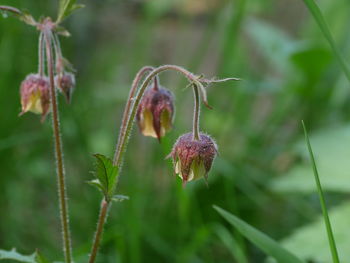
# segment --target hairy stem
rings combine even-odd
[[[50,91],[52,110],[52,123],[54,136],[55,148],[55,153],[57,169],[57,173],[58,193],[60,208],[60,215],[62,231],[63,245],[64,254],[66,263],[72,263],[71,246],[71,242],[69,226],[69,220],[67,198],[65,183],[64,166],[62,144],[60,133],[59,115],[57,102],[56,93],[54,82],[54,61],[52,49],[52,34],[50,30],[45,30],[44,34],[46,45],[46,54],[48,63],[47,63],[50,82]]]
[[[129,95],[124,111],[122,119],[122,124],[120,129],[120,133],[118,137],[118,140],[114,157],[114,163],[115,161],[117,156],[116,155],[117,152],[120,147],[120,143],[123,139],[125,135],[125,129],[128,119],[130,111],[130,108],[132,104],[133,98],[134,97],[140,82],[145,74],[153,70],[155,68],[151,66],[145,66],[139,70],[134,79],[130,90]]]
[[[169,70],[173,70],[182,74],[194,85],[198,96],[194,98],[199,108],[199,98],[198,86],[201,90],[203,100],[206,104],[206,95],[205,90],[202,84],[195,75],[181,67],[173,65],[164,65],[157,68],[147,67],[142,68],[137,74],[133,82],[130,93],[123,116],[122,124],[113,160],[113,165],[120,167],[132,128],[138,106],[145,91],[148,86],[153,79],[156,78],[159,73]],[[103,198],[95,237],[90,258],[89,263],[94,263],[102,235],[103,231],[103,227],[107,217],[108,204],[106,200]],[[138,91],[135,98],[134,97],[136,91],[139,83],[143,75],[148,71],[152,71],[146,77]],[[197,110],[197,119],[199,116],[199,109]],[[198,119],[195,124],[198,126]]]
[[[206,94],[205,90],[203,86],[196,76],[192,74],[192,73],[181,67],[173,65],[163,65],[153,70],[146,78],[142,84],[137,94],[128,119],[127,123],[125,127],[125,131],[121,131],[121,134],[125,134],[121,139],[119,147],[116,147],[116,151],[114,161],[114,165],[120,167],[126,148],[128,141],[129,136],[131,132],[137,109],[143,95],[151,80],[160,73],[169,70],[173,70],[178,72],[182,74],[193,84],[200,88],[202,92],[202,99],[206,104]]]
[[[39,37],[38,52],[39,59],[38,72],[41,77],[44,76],[45,70],[44,71],[45,63],[45,43],[44,34],[41,32]]]
[[[124,111],[122,119],[122,123],[116,147],[118,149],[120,146],[121,141],[123,141],[125,136],[125,127],[126,127],[130,112],[130,109],[133,101],[133,97],[134,97],[140,82],[145,74],[154,69],[153,67],[149,66],[145,66],[137,73],[134,79],[130,90],[129,95]],[[109,204],[104,198],[101,203],[101,207],[95,236],[90,255],[89,263],[95,262],[99,246],[103,231],[104,224],[106,220],[107,212]],[[115,162],[117,155],[115,154],[114,158],[114,162]],[[118,151],[116,149],[116,154]]]
[[[194,107],[193,126],[193,140],[200,140],[199,122],[200,108],[200,99],[199,95],[198,86],[195,84],[193,84],[194,100]]]
[[[93,244],[89,260],[89,263],[91,263],[95,262],[100,242],[103,232],[104,225],[106,221],[109,204],[104,198],[101,203],[101,205],[99,217],[97,225],[97,227]]]

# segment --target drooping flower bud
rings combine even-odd
[[[143,135],[158,138],[159,141],[172,127],[173,120],[174,114],[174,106],[173,104],[174,98],[171,92],[166,89],[161,87],[153,88],[153,86],[150,86],[144,95],[142,99],[138,108],[136,116],[139,128]]]
[[[21,84],[20,92],[22,109],[21,115],[29,111],[38,114],[42,114],[42,121],[44,120],[49,111],[50,107],[50,97],[49,82],[47,77],[41,76],[38,74],[29,74],[26,78]]]
[[[173,147],[172,151],[169,156],[173,161],[175,172],[182,179],[184,184],[189,181],[201,178],[207,178],[207,175],[211,168],[213,162],[217,154],[217,146],[213,139],[209,136],[202,133],[200,133],[200,139],[196,141],[193,137],[193,132],[181,135]]]
[[[75,76],[71,73],[65,72],[61,74],[58,74],[55,78],[55,83],[58,88],[64,96],[67,102],[68,103],[72,102],[71,101],[72,94],[74,90],[75,86]]]

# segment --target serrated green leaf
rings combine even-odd
[[[39,252],[37,250],[35,257],[36,262],[39,263],[50,263],[47,259],[43,257],[43,255]]]
[[[57,21],[60,22],[64,19],[68,17],[70,15],[75,11],[79,9],[84,7],[84,5],[80,4],[76,4],[76,0],[60,0],[59,4],[59,8]]]
[[[281,263],[306,263],[280,245],[274,240],[265,234],[254,228],[237,217],[219,207],[215,206],[214,205],[214,209],[231,224],[244,236],[248,239],[268,255],[274,258]]]
[[[32,255],[23,255],[17,252],[16,249],[13,248],[13,249],[9,251],[3,250],[0,249],[0,260],[14,260],[19,262],[32,263],[41,263],[43,262],[38,262],[36,261],[36,257],[37,253],[33,253]]]
[[[95,175],[98,180],[106,199],[111,199],[115,189],[117,183],[118,177],[118,167],[113,165],[113,164],[112,160],[101,154],[95,154],[96,162],[96,171],[94,175]],[[98,186],[98,185],[96,181],[92,183]]]
[[[98,179],[93,179],[95,180],[91,180],[87,182],[89,184],[93,186],[97,187],[97,189],[101,191],[104,195],[108,193],[104,191],[104,187],[103,187]]]
[[[121,202],[127,200],[129,200],[129,196],[121,195],[114,195],[111,200],[117,202]]]
[[[59,35],[66,36],[64,37],[69,37],[71,36],[70,32],[63,27],[59,26],[58,25],[55,29],[55,32]]]

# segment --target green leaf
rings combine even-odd
[[[308,260],[311,262],[326,263],[332,262],[332,257],[329,251],[329,243],[326,234],[323,217],[321,214],[315,221],[295,229],[291,235],[281,241],[282,245],[303,259]],[[343,262],[348,262],[345,260],[350,258],[350,251],[349,247],[350,241],[349,229],[350,207],[350,202],[348,201],[340,205],[329,210],[329,215],[332,220],[333,231],[339,253],[343,259]]]
[[[64,19],[70,15],[75,11],[79,9],[84,7],[84,5],[80,4],[76,4],[76,0],[60,0],[59,4],[59,8],[57,22],[59,23]]]
[[[35,259],[37,263],[50,263],[47,259],[43,257],[41,253],[37,251],[36,254]]]
[[[111,199],[115,189],[117,183],[118,177],[118,167],[113,165],[113,164],[112,160],[108,158],[101,154],[95,154],[96,162],[96,171],[94,175],[99,180],[90,181],[90,183],[100,188],[104,194],[106,199],[109,200]]]
[[[268,255],[274,258],[281,263],[304,263],[304,262],[284,248],[275,241],[265,234],[254,228],[232,214],[226,211],[219,207],[215,206],[214,205],[214,209],[231,224],[244,236],[248,239]]]
[[[127,200],[129,200],[129,196],[121,195],[114,195],[111,200],[117,202],[121,202]]]
[[[9,251],[3,250],[0,249],[0,260],[13,260],[21,262],[30,263],[42,263],[44,262],[36,261],[36,257],[37,253],[33,253],[32,255],[23,255],[17,252],[15,248],[13,248],[13,249]]]
[[[303,0],[305,4],[313,16],[317,23],[324,36],[328,42],[334,54],[341,66],[349,82],[350,82],[350,70],[345,60],[342,56],[336,45],[328,26],[324,18],[320,9],[314,0]]]
[[[302,120],[302,124],[304,131],[305,138],[309,153],[312,164],[314,175],[316,183],[320,201],[322,209],[323,216],[324,218],[324,222],[326,226],[327,234],[329,242],[330,249],[332,254],[333,263],[339,263],[339,259],[337,250],[332,230],[331,224],[329,218],[327,209],[324,196],[323,193],[322,188],[318,174],[318,172],[316,164],[312,150],[310,142],[304,122]]]

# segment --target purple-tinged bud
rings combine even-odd
[[[68,103],[72,102],[71,101],[72,94],[74,90],[75,86],[75,76],[71,73],[65,72],[61,74],[60,74],[55,77],[55,83],[58,88],[64,96],[67,102]]]
[[[50,107],[50,98],[49,81],[47,77],[41,76],[38,74],[29,74],[26,78],[21,84],[20,92],[22,109],[21,115],[29,111],[38,114],[42,114],[42,121],[44,120],[49,111]]]
[[[213,139],[209,136],[202,133],[200,133],[200,140],[195,140],[193,137],[193,132],[182,135],[181,138],[180,136],[173,147],[172,151],[169,156],[173,161],[175,172],[182,179],[184,184],[189,181],[201,178],[207,178],[207,175],[211,168],[213,162],[217,154],[217,146]]]
[[[173,105],[174,98],[171,92],[164,88],[160,87],[156,89],[152,88],[154,86],[150,86],[144,95],[142,99],[138,108],[136,117],[139,128],[143,135],[158,138],[159,141],[172,127],[174,115],[174,103]]]

